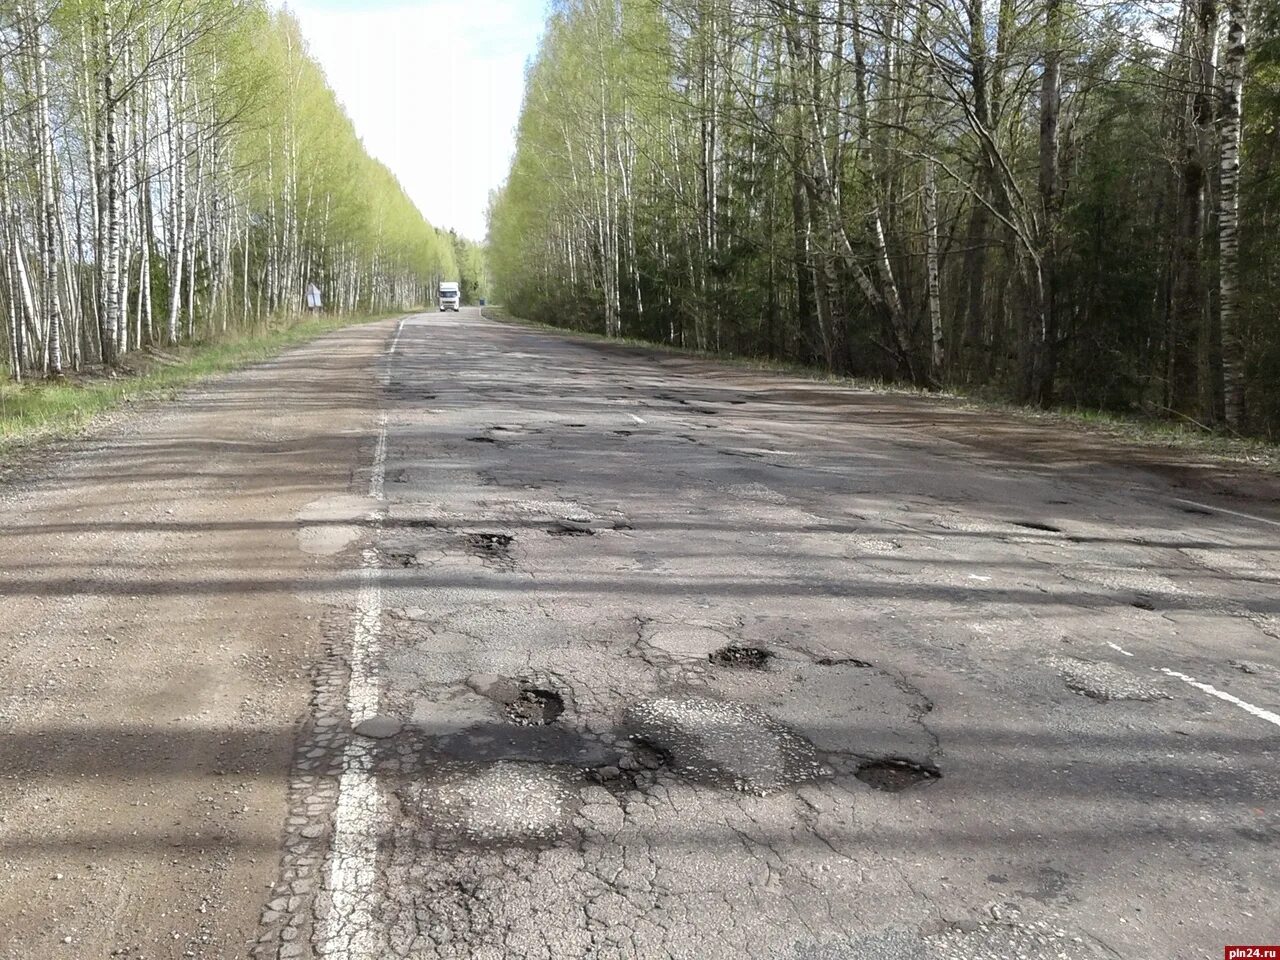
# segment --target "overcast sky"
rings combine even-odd
[[[522,94],[524,65],[534,51],[542,28],[545,0],[277,0],[297,16],[312,51],[352,119],[369,152],[392,169],[412,199],[435,226],[455,229],[472,239],[483,239],[488,192],[502,182],[508,169]]]

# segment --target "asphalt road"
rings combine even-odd
[[[0,627],[0,954],[7,957],[504,958],[1000,958],[1221,958],[1223,945],[1280,943],[1280,652],[1280,513],[1273,504],[1223,496],[1222,472],[1127,460],[1118,448],[1045,427],[497,324],[466,310],[350,330],[211,386],[192,403],[119,424],[24,469],[22,492],[2,497],[5,615]]]

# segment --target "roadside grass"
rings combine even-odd
[[[271,358],[286,349],[339,329],[386,318],[381,316],[307,318],[291,322],[280,319],[243,333],[193,345],[139,350],[124,357],[120,369],[112,374],[99,367],[69,374],[61,382],[34,378],[19,384],[11,382],[0,383],[0,458],[35,441],[70,437],[84,430],[95,418],[134,400],[172,399],[178,391],[201,380]]]
[[[484,315],[493,319],[594,341],[614,343],[675,356],[697,358],[732,367],[890,395],[908,396],[944,407],[1003,416],[1026,423],[1069,427],[1086,436],[1105,438],[1154,449],[1177,450],[1228,463],[1245,464],[1280,474],[1280,444],[1208,430],[1193,423],[1155,417],[1083,408],[1062,407],[1040,410],[979,394],[950,389],[932,390],[872,379],[839,376],[795,362],[731,356],[632,338],[610,338],[603,334],[573,330],[512,316],[500,307],[485,306]]]

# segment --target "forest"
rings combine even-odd
[[[456,275],[460,254],[473,263],[475,246],[429,225],[387,168],[369,156],[287,11],[273,11],[261,0],[0,0],[0,310],[4,317],[4,361],[12,378],[57,377],[88,365],[115,365],[135,349],[203,341],[303,310],[306,287],[317,285],[331,314],[377,314],[427,303],[439,278]]]
[[[557,0],[527,79],[513,168],[491,203],[489,249],[496,299],[529,319],[720,353],[800,363],[830,371],[1029,403],[1126,412],[1275,440],[1280,429],[1280,5],[1246,0],[1116,3],[1048,0]]]

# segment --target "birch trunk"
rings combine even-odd
[[[1220,317],[1223,345],[1223,375],[1226,425],[1237,432],[1243,426],[1246,413],[1243,364],[1243,347],[1238,313],[1240,304],[1239,275],[1239,190],[1241,166],[1242,113],[1241,104],[1247,46],[1247,0],[1226,0],[1227,34],[1223,60],[1223,103],[1221,125],[1219,232]]]

